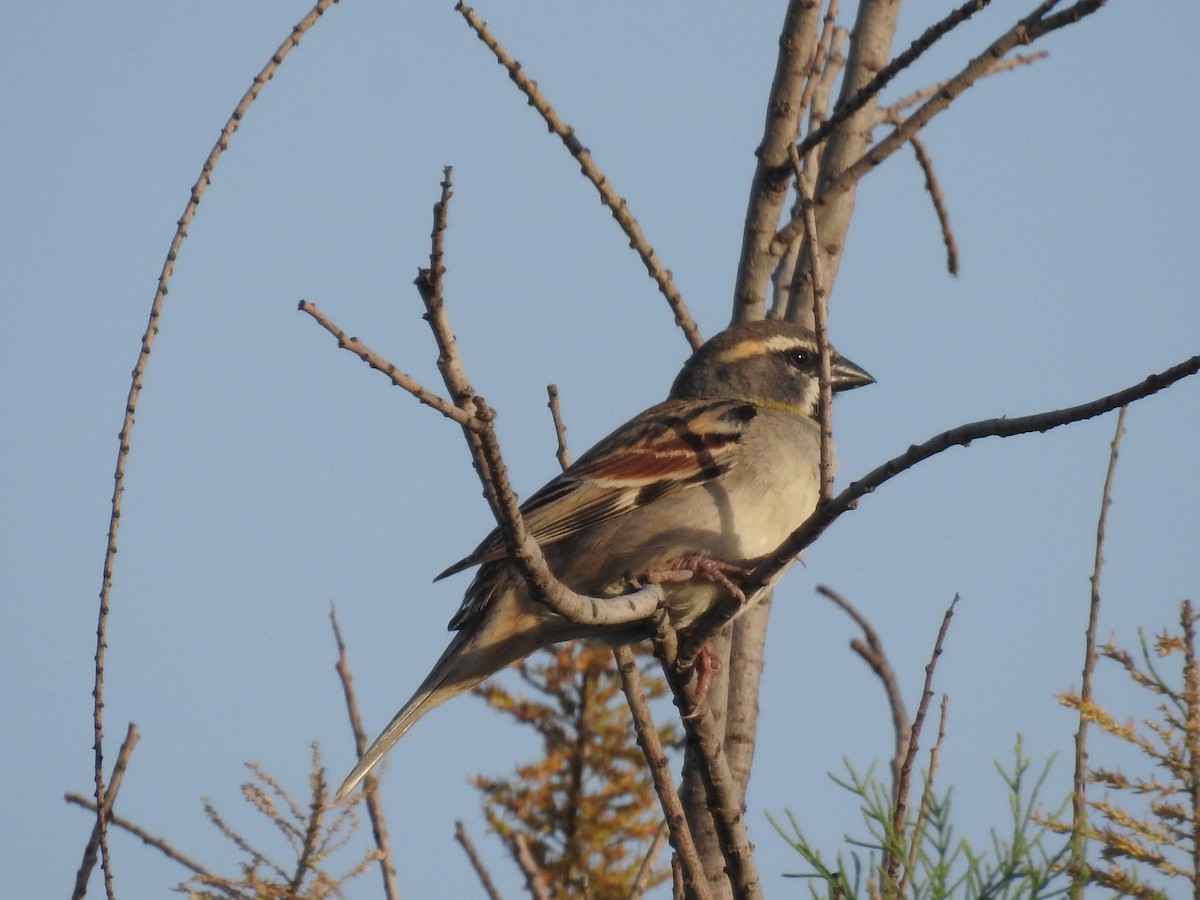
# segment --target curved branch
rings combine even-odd
[[[753,605],[802,551],[812,544],[846,511],[856,508],[859,500],[907,469],[954,446],[967,446],[973,441],[988,437],[1008,437],[1035,432],[1045,432],[1058,427],[1092,418],[1152,395],[1200,371],[1199,354],[1123,390],[1077,406],[1014,418],[1001,417],[969,423],[941,433],[887,461],[847,487],[830,502],[822,505],[740,584],[747,601],[743,604],[734,598],[728,598],[704,616],[692,629],[681,646],[678,658],[681,666],[690,664],[704,643],[725,624],[738,616],[745,607]]]
[[[178,223],[162,268],[138,355],[132,374],[119,441],[106,549],[103,563],[96,636],[95,669],[93,692],[94,774],[94,797],[97,814],[99,844],[106,895],[112,900],[114,892],[107,840],[107,824],[103,814],[105,791],[103,767],[103,744],[104,670],[107,645],[107,625],[123,494],[126,462],[130,449],[136,409],[149,356],[158,331],[158,325],[177,257],[201,198],[209,184],[216,164],[246,112],[286,57],[310,28],[336,0],[320,0],[295,26],[257,75],[225,124],[204,163]]]

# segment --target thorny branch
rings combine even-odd
[[[107,828],[103,812],[106,794],[103,766],[103,740],[104,676],[107,645],[107,627],[125,480],[126,463],[130,451],[136,411],[149,356],[159,329],[159,322],[177,257],[202,197],[210,183],[215,166],[251,105],[288,55],[306,33],[337,0],[318,0],[314,7],[295,25],[254,79],[225,124],[203,164],[171,241],[158,281],[147,324],[133,369],[120,432],[106,548],[103,564],[97,623],[93,695],[94,798],[97,817],[98,839],[107,900],[116,900],[107,841]]]
[[[955,607],[959,601],[957,593],[946,610],[928,663],[921,698],[912,725],[893,805],[892,834],[898,836],[903,834],[905,825],[912,772],[918,750],[921,732],[933,694],[932,683],[935,670],[943,648]],[[884,868],[886,884],[890,886],[897,885],[900,867],[902,860],[900,854],[889,850],[885,854]]]
[[[674,314],[676,322],[693,348],[698,348],[703,341],[697,325],[673,280],[670,270],[665,268],[628,207],[627,201],[618,194],[607,177],[595,162],[590,152],[580,141],[573,128],[562,121],[537,84],[525,74],[519,62],[512,58],[485,23],[471,7],[459,1],[455,8],[508,72],[510,78],[542,117],[551,132],[557,136],[579,164],[582,173],[599,192],[602,203],[609,208],[613,217],[629,239],[629,245],[638,254],[651,278],[655,281]]]

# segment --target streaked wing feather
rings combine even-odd
[[[550,544],[653,502],[686,486],[708,482],[732,466],[737,446],[757,410],[751,403],[715,400],[697,405],[695,401],[667,401],[644,412],[597,444],[565,471],[528,499],[521,508],[531,533],[540,545]],[[499,531],[494,531],[468,556],[438,575],[439,579],[470,567],[504,557],[505,550]]]

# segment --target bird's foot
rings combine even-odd
[[[721,660],[707,643],[700,650],[694,663],[695,681],[690,700],[691,710],[683,718],[688,719],[698,718],[703,709],[714,675],[720,671],[722,666]]]
[[[703,556],[693,556],[671,561],[664,568],[645,573],[640,578],[641,584],[653,584],[674,583],[688,581],[698,577],[720,585],[742,603],[746,602],[745,594],[730,576],[743,578],[751,574],[752,569]]]

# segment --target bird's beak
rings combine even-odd
[[[875,379],[862,368],[839,355],[835,354],[831,361],[832,389],[835,393],[860,387],[875,383]]]

